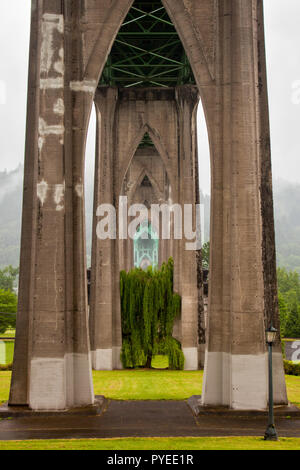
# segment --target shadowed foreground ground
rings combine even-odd
[[[7,419],[0,421],[0,449],[97,449],[108,450],[135,449],[166,450],[179,449],[183,450],[208,449],[300,449],[300,418],[292,418],[287,416],[275,418],[279,436],[283,439],[278,443],[266,443],[261,440],[267,424],[264,416],[241,417],[203,416],[195,418],[185,400],[192,395],[201,393],[202,372],[152,371],[139,370],[135,371],[94,372],[95,393],[105,395],[108,399],[101,416],[78,416],[42,417]],[[294,403],[300,403],[300,377],[287,377],[289,397]],[[7,400],[10,378],[10,372],[1,372],[0,377],[0,400]]]

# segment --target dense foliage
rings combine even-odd
[[[21,166],[12,172],[0,171],[0,218],[1,222],[0,227],[0,268],[10,265],[19,266],[20,246],[21,224],[22,198],[22,190],[23,168]]]
[[[293,362],[285,360],[284,361],[284,366],[285,374],[288,375],[296,376],[300,376],[300,364],[298,363]]]
[[[1,270],[0,268],[0,289],[2,289],[6,291],[8,291],[8,290],[12,292],[16,287],[17,278],[19,273],[19,268],[13,268],[12,266],[8,266]]]
[[[296,271],[300,274],[300,185],[281,181],[274,181],[274,198],[275,220],[276,242],[277,258],[278,266],[284,266],[287,270]]]
[[[150,268],[146,271],[135,269],[128,273],[122,271],[120,277],[121,309],[123,344],[121,356],[122,363],[125,368],[150,367],[152,357],[159,354],[169,356],[169,368],[181,370],[184,366],[184,358],[180,343],[172,336],[174,321],[181,311],[181,297],[173,291],[173,262],[171,258],[167,264],[163,264],[161,270],[154,270]]]
[[[16,313],[17,309],[17,298],[16,294],[10,291],[6,291],[0,288],[0,335],[1,334],[5,333],[6,330],[10,328],[15,328],[16,324],[16,315],[5,315],[1,314],[2,313]]]
[[[277,273],[280,317],[281,329],[281,336],[289,338],[300,338],[300,277],[297,271],[288,271],[283,268],[278,268]]]
[[[209,270],[210,252],[210,242],[207,242],[203,244],[202,249],[202,259],[203,269]]]
[[[0,334],[5,333],[7,329],[11,328],[14,329],[16,324],[16,315],[7,315],[8,314],[15,313],[17,309],[17,297],[14,291],[16,285],[19,269],[8,266],[0,271]],[[4,312],[6,315],[3,315]]]

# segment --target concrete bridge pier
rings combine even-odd
[[[32,12],[24,191],[19,297],[15,351],[9,405],[24,405],[36,410],[60,410],[94,403],[88,320],[84,216],[84,153],[90,113],[95,95],[97,104],[100,78],[117,34],[132,5],[134,0],[88,0],[73,2],[62,0],[32,0]],[[267,409],[267,357],[264,331],[272,323],[279,329],[269,124],[262,0],[162,0],[161,5],[166,9],[180,39],[192,69],[205,112],[210,143],[212,176],[210,286],[203,397],[203,406],[224,406],[235,409]],[[195,93],[189,88],[166,88],[162,86],[158,90],[129,88],[107,91],[108,100],[98,114],[98,157],[100,153],[97,175],[107,175],[107,181],[96,187],[95,200],[116,203],[127,171],[138,146],[146,132],[150,136],[168,173],[173,203],[196,203],[195,138]],[[99,350],[105,350],[105,367],[117,367],[121,341],[118,279],[120,263],[118,248],[107,242],[102,248],[93,241],[94,285],[101,291],[92,293],[93,304],[101,307],[101,315],[91,313],[90,326],[98,333],[91,339],[94,365],[99,366]],[[175,286],[183,298],[183,316],[176,329],[187,359],[187,368],[194,370],[196,363],[199,288],[196,263],[191,252],[186,254],[178,240],[174,240],[175,266]],[[279,338],[274,353],[274,387],[276,404],[287,404],[287,398]]]

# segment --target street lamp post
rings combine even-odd
[[[272,346],[276,339],[277,331],[272,325],[266,332],[266,341],[268,345],[269,367],[269,419],[267,428],[265,433],[264,440],[274,441],[278,441],[278,436],[276,430],[274,420],[274,414],[273,391],[273,381],[272,358]]]

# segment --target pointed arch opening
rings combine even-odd
[[[171,3],[159,0],[134,0],[116,36],[102,73],[96,93],[101,91],[103,100],[105,90],[113,90],[111,96],[115,94],[115,104],[104,105],[105,111],[99,108],[99,116],[108,122],[99,139],[105,140],[103,151],[96,157],[110,162],[98,166],[108,175],[102,186],[109,185],[113,189],[107,198],[117,203],[119,195],[127,195],[130,203],[139,203],[149,207],[154,203],[164,203],[168,206],[189,202],[192,206],[199,202],[199,197],[195,194],[200,189],[196,180],[202,173],[201,166],[197,176],[198,158],[195,148],[196,121],[193,116],[190,123],[185,124],[186,110],[192,102],[192,93],[180,89],[187,87],[195,88],[201,81],[194,75],[200,71],[190,64],[189,60],[192,56],[186,53],[185,47],[190,42],[182,27],[185,19],[180,20]],[[98,273],[98,278],[103,277],[102,284],[111,279],[111,292],[109,296],[106,289],[104,302],[97,293],[98,302],[105,305],[105,315],[111,316],[109,321],[114,322],[119,308],[114,297],[119,271],[123,269],[128,271],[135,266],[137,251],[134,244],[141,238],[134,240],[118,240],[112,244],[107,243],[99,248],[99,264],[103,262],[102,276]],[[164,120],[172,119],[176,122],[172,146],[166,129],[162,132],[163,121],[153,122],[148,113],[156,113],[155,108],[143,105],[149,98],[138,97],[135,89],[146,89],[156,97],[156,90],[165,90],[174,94],[172,105],[175,110],[170,118],[167,114]],[[188,281],[183,278],[180,272],[184,263],[183,244],[178,243],[175,238],[158,244],[156,256],[158,265],[172,256],[176,258],[173,284],[185,294],[183,287]],[[120,94],[124,100],[124,89],[126,89],[126,99],[136,102],[135,108],[128,106],[128,114],[123,114],[123,120],[130,122],[120,140],[115,130],[108,136],[107,129],[121,126],[118,111],[120,104]],[[194,370],[198,368],[198,358],[194,342],[187,350],[187,369]],[[196,263],[191,262],[195,273],[194,280],[189,274],[189,279],[196,283],[193,293],[195,297],[198,289],[197,280]],[[205,70],[205,79],[211,74],[205,58],[201,62]],[[180,133],[188,132],[192,133],[189,138],[180,140]],[[177,325],[177,336],[181,342],[181,326]],[[175,15],[180,24],[174,25],[170,17]],[[196,323],[190,336],[196,335],[197,328]],[[143,263],[154,263],[153,256]],[[187,301],[184,305],[195,305],[197,303]],[[100,351],[104,348],[94,346],[95,350]],[[160,241],[162,235],[157,232]],[[201,125],[206,122],[200,119]],[[95,319],[98,314],[95,308]],[[153,102],[158,98],[150,98]]]
[[[184,48],[176,29],[168,14],[166,9],[161,0],[134,0],[132,5],[117,35],[100,80],[100,85],[123,87],[127,88],[136,87],[172,87],[187,84],[195,84],[195,79]]]
[[[147,131],[142,137],[129,164],[122,183],[121,195],[128,197],[128,206],[131,207],[135,204],[141,204],[148,210],[148,216],[138,228],[133,240],[125,240],[120,245],[119,259],[121,264],[127,271],[135,267],[140,267],[143,269],[149,266],[155,268],[160,267],[162,263],[167,261],[168,257],[171,253],[170,241],[167,240],[161,241],[161,220],[151,221],[150,223],[151,209],[152,205],[168,204],[172,192],[170,179],[164,161],[152,140],[149,133]],[[147,240],[143,240],[145,233],[145,227],[150,227],[148,234]],[[130,216],[127,224],[131,222]]]

